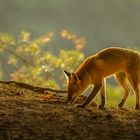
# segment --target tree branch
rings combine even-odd
[[[14,55],[22,61],[25,65],[29,65],[28,61],[19,55],[14,51],[8,48],[4,48],[4,50]]]

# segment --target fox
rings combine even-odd
[[[64,73],[67,79],[67,94],[66,103],[73,103],[75,99],[79,96],[91,85],[93,85],[93,89],[89,95],[82,104],[77,105],[77,107],[85,108],[94,98],[98,93],[100,91],[101,102],[98,108],[101,109],[105,108],[106,102],[106,78],[112,76],[114,76],[116,80],[124,90],[124,94],[122,99],[120,103],[118,105],[119,109],[123,107],[132,87],[136,97],[136,101],[135,108],[137,111],[140,107],[139,95],[140,73],[140,53],[136,51],[134,51],[130,49],[118,47],[108,47],[98,52],[94,55],[88,56],[73,73],[70,73],[65,70]]]

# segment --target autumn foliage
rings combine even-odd
[[[0,78],[4,80],[11,80],[23,82],[39,86],[46,86],[58,88],[66,86],[65,85],[63,71],[65,68],[69,71],[73,71],[83,60],[84,59],[84,55],[82,51],[81,50],[85,47],[86,43],[86,39],[84,37],[80,37],[74,34],[73,34],[66,30],[64,30],[60,32],[59,37],[68,42],[71,42],[71,47],[69,46],[65,46],[65,48],[63,48],[59,47],[59,44],[54,44],[53,39],[55,35],[51,32],[49,32],[45,35],[41,36],[37,38],[32,37],[31,33],[24,31],[23,31],[16,37],[12,35],[5,33],[0,33],[0,70],[1,68],[0,74]]]

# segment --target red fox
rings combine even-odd
[[[75,99],[78,96],[90,85],[94,85],[94,87],[90,94],[85,101],[85,102],[77,106],[83,108],[91,102],[91,101],[97,94],[100,90],[101,98],[101,103],[99,106],[100,110],[101,109],[105,107],[105,94],[106,96],[105,89],[106,84],[105,82],[105,78],[112,75],[115,75],[115,77],[118,82],[123,88],[125,92],[125,93],[121,101],[118,106],[122,108],[130,92],[130,88],[129,84],[130,84],[134,91],[136,96],[136,102],[135,109],[139,109],[140,105],[139,100],[139,86],[138,88],[140,81],[140,53],[127,49],[116,47],[111,47],[109,48],[103,49],[103,50],[94,55],[88,57],[79,67],[74,73],[69,73],[65,71],[64,72],[67,78],[67,91],[68,93],[66,101],[72,103]]]

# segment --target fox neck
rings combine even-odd
[[[79,77],[81,89],[82,92],[90,85],[92,84],[91,78],[88,73],[85,72],[85,73],[80,74],[80,72],[77,72],[77,76]]]

